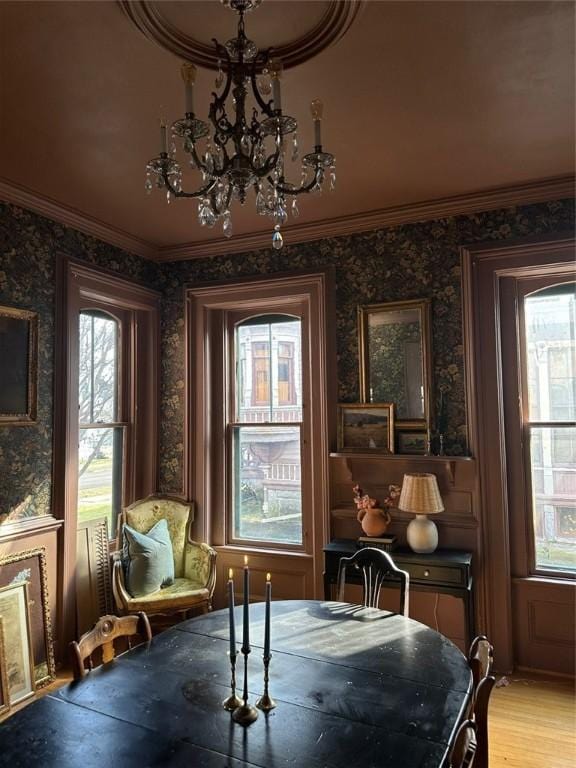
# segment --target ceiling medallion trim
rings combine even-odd
[[[118,4],[134,26],[148,38],[180,58],[204,68],[217,71],[219,56],[212,44],[208,45],[201,42],[181,31],[164,17],[161,11],[161,3],[150,0],[118,0]],[[366,0],[332,0],[318,23],[304,35],[274,49],[274,56],[281,59],[285,70],[304,63],[341,39],[356,19],[363,5]]]

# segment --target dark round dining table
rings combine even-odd
[[[144,768],[159,766],[195,768],[403,768],[437,768],[446,765],[450,742],[470,700],[472,681],[466,658],[449,639],[418,622],[393,613],[343,603],[310,601],[279,601],[272,604],[270,692],[278,706],[247,727],[235,723],[221,704],[230,691],[228,610],[218,611],[185,621],[90,673],[83,681],[66,686],[38,700],[0,724],[0,766],[8,768],[90,768],[95,767]],[[250,605],[249,693],[252,704],[263,691],[263,666],[264,604]],[[242,638],[242,607],[236,609],[236,639]],[[241,687],[243,666],[239,655],[238,674]]]

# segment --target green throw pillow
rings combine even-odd
[[[173,550],[166,519],[161,519],[145,534],[139,532],[127,525],[123,527],[124,537],[126,586],[132,597],[140,597],[151,593],[174,582],[174,567]]]

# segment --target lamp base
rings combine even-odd
[[[417,515],[409,524],[407,528],[407,536],[408,544],[414,552],[425,554],[434,552],[438,545],[438,531],[434,522],[428,519],[427,515]]]

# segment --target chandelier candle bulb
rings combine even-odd
[[[267,573],[266,577],[265,594],[265,622],[264,645],[264,657],[269,657],[270,653],[270,631],[271,609],[271,591],[272,587],[271,582],[271,574]]]
[[[186,114],[194,114],[193,95],[193,91],[196,78],[196,67],[190,63],[184,63],[181,68],[182,79],[183,79],[185,86],[185,110]]]
[[[161,153],[167,154],[167,125],[165,120],[161,118],[160,123],[160,129],[161,149]]]
[[[316,99],[311,102],[310,108],[314,123],[315,147],[319,147],[322,145],[321,136],[321,123],[323,115],[323,103],[318,99]]]
[[[272,59],[270,63],[270,71],[272,86],[272,94],[274,105],[274,109],[280,111],[282,110],[281,97],[281,89],[280,80],[282,73],[282,62],[278,59]]]
[[[229,614],[229,629],[230,655],[233,656],[236,652],[235,620],[234,607],[234,590],[233,571],[230,567],[229,571],[228,590]]]
[[[250,653],[249,630],[249,578],[248,557],[244,555],[244,588],[243,619],[243,640],[242,653]]]

